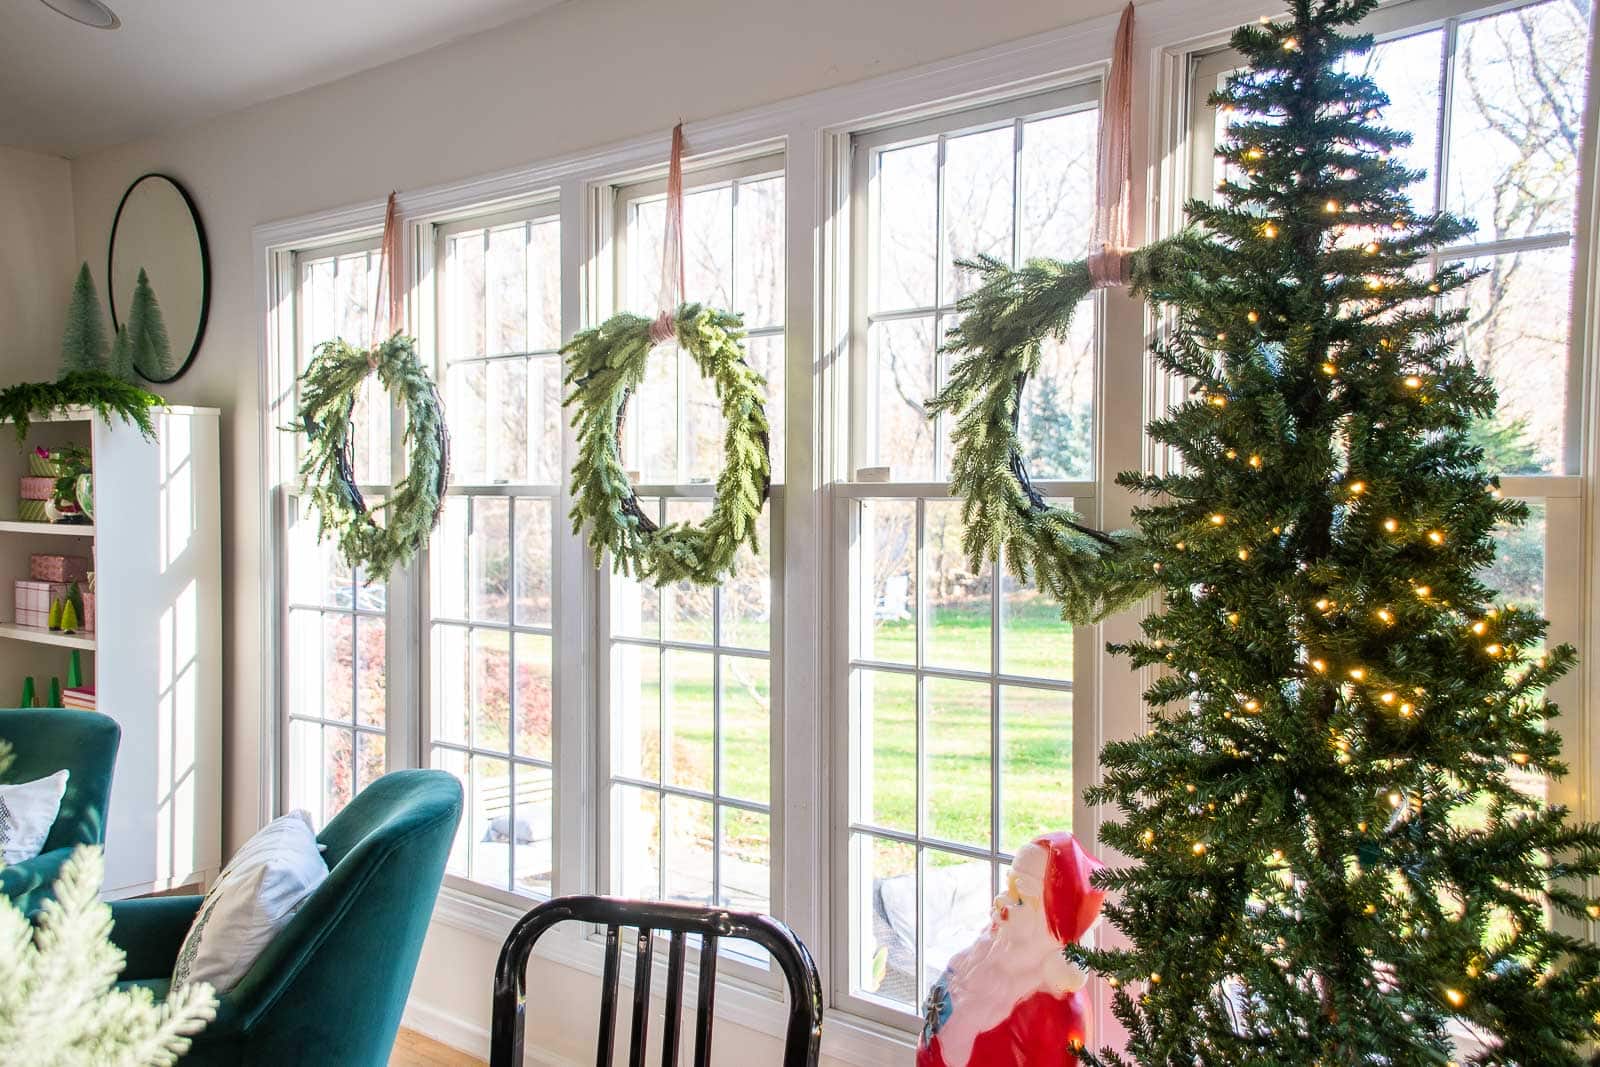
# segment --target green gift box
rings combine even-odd
[[[46,511],[47,501],[19,499],[18,517],[20,521],[46,523],[50,521]]]

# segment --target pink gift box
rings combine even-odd
[[[66,583],[20,579],[15,581],[15,622],[20,625],[47,628],[49,621],[49,610],[52,599],[61,600],[69,596],[70,584]]]
[[[96,596],[94,592],[85,591],[81,593],[83,604],[83,616],[81,628],[84,633],[94,633],[96,626]]]
[[[92,562],[88,557],[56,554],[36,554],[30,556],[30,576],[33,580],[56,582],[81,582],[86,580],[89,572],[92,568]]]
[[[45,477],[21,477],[20,482],[20,498],[26,500],[49,500],[55,495],[56,479]]]

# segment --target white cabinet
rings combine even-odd
[[[42,704],[53,677],[66,678],[70,649],[80,649],[86,683],[95,686],[98,709],[118,721],[122,731],[107,828],[105,896],[116,898],[211,881],[221,862],[221,685],[222,663],[219,417],[216,409],[173,407],[156,412],[157,441],[145,441],[136,428],[114,420],[110,426],[84,411],[31,422],[25,444],[17,447],[10,423],[0,428],[0,706],[16,706],[25,676],[32,675]],[[32,553],[92,555],[96,582],[96,631],[72,636],[15,625],[12,579],[27,578]],[[28,471],[28,453],[35,445],[91,447],[94,479],[94,525],[72,527],[17,521],[18,479]]]

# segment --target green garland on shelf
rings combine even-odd
[[[769,428],[764,406],[765,379],[744,361],[742,316],[686,302],[677,309],[671,321],[675,338],[715,386],[725,421],[724,468],[717,479],[715,502],[705,523],[675,523],[660,528],[643,512],[622,464],[619,440],[629,398],[642,384],[649,355],[656,346],[649,318],[625,312],[575,336],[562,351],[570,360],[565,403],[577,408],[573,421],[578,433],[578,457],[572,471],[574,500],[570,515],[576,533],[589,524],[588,542],[596,551],[609,550],[616,570],[659,585],[685,580],[702,585],[717,584],[732,569],[738,548],[747,543],[756,548],[757,521],[770,488]]]
[[[363,569],[367,582],[382,579],[423,549],[440,519],[448,478],[449,442],[438,390],[419,359],[414,339],[397,333],[373,349],[358,349],[340,338],[320,344],[301,380],[301,401],[296,421],[308,439],[299,474],[317,516],[319,540],[332,532],[346,561]],[[369,507],[355,482],[351,432],[357,391],[374,371],[385,390],[399,398],[406,411],[407,471],[381,504]],[[385,522],[376,522],[375,513],[381,513]]]
[[[1017,268],[987,256],[957,264],[982,275],[982,283],[958,303],[960,321],[943,348],[955,357],[945,386],[927,404],[928,416],[943,412],[953,418],[951,491],[963,500],[964,548],[976,572],[1002,556],[1019,581],[1032,582],[1063,605],[1063,616],[1074,622],[1097,621],[1146,595],[1152,583],[1135,550],[1139,537],[1132,531],[1103,532],[1086,525],[1073,510],[1048,503],[1029,478],[1018,437],[1022,392],[1039,367],[1044,343],[1065,339],[1077,309],[1094,288],[1087,261],[1031,260]],[[1158,273],[1177,269],[1186,242],[1180,236],[1131,253],[1131,289],[1143,292]]]
[[[13,424],[19,443],[24,443],[32,420],[75,409],[89,409],[109,426],[114,417],[136,427],[145,438],[155,441],[156,432],[151,410],[166,405],[162,397],[100,370],[68,370],[55,381],[16,384],[0,391],[0,418]]]

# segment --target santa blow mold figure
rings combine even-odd
[[[1086,973],[1063,958],[1063,947],[1080,939],[1097,921],[1104,894],[1091,886],[1091,875],[1102,866],[1066,832],[1040,835],[1017,852],[1003,891],[995,900],[988,929],[970,946],[956,955],[928,994],[917,1058],[917,1067],[1077,1067],[1074,1052],[1086,1039]]]

